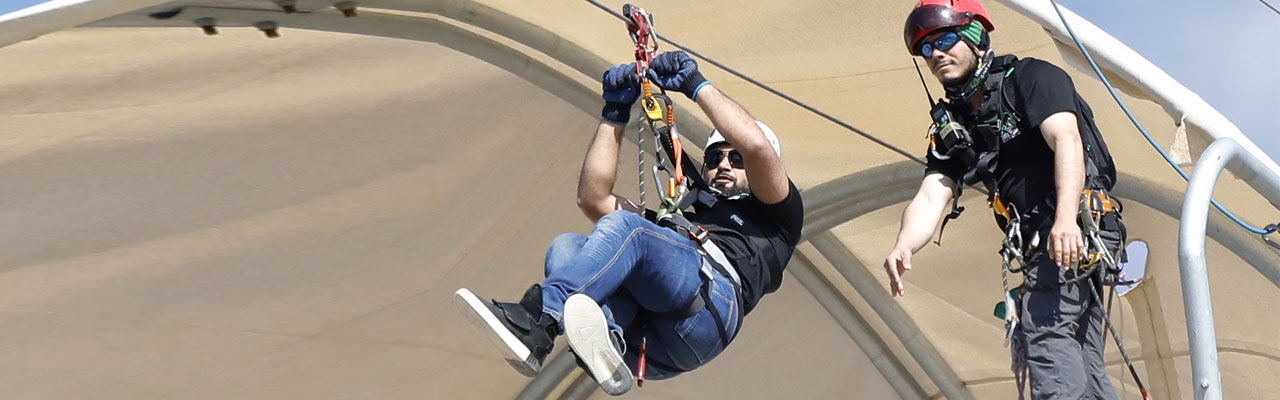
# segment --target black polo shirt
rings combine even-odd
[[[800,194],[794,183],[788,181],[789,192],[786,198],[775,204],[765,204],[753,196],[737,199],[717,198],[710,206],[700,202],[694,204],[694,212],[685,214],[688,219],[709,231],[711,240],[721,249],[736,268],[742,280],[743,315],[751,311],[764,295],[776,291],[781,285],[784,270],[799,242],[803,223],[803,206]]]

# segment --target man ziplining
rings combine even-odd
[[[668,52],[649,59],[647,72],[633,64],[617,65],[604,74],[602,119],[585,156],[578,187],[577,206],[596,225],[590,234],[566,233],[554,239],[546,256],[544,281],[529,288],[518,303],[485,301],[464,287],[455,293],[455,303],[476,327],[498,346],[512,366],[529,377],[538,373],[557,336],[563,333],[579,362],[609,395],[621,395],[629,390],[638,376],[664,380],[705,365],[723,351],[739,330],[744,318],[767,293],[777,291],[787,264],[800,238],[803,214],[801,195],[784,170],[777,138],[769,128],[703,78],[695,61],[683,52]],[[701,176],[706,185],[689,193],[693,212],[658,215],[613,192],[620,146],[632,105],[642,93],[642,75],[664,90],[679,91],[695,101],[715,126],[707,142]]]

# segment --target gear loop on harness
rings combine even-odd
[[[1005,204],[997,192],[993,191],[988,200],[989,205],[997,215],[1004,218],[1005,235],[1000,252],[1002,260],[1001,274],[1004,297],[1003,301],[1005,312],[1003,316],[1005,323],[1005,331],[1004,346],[1007,347],[1015,343],[1020,322],[1017,301],[1013,298],[1013,294],[1017,289],[1011,290],[1009,283],[1009,274],[1024,272],[1027,267],[1027,260],[1025,254],[1030,253],[1038,244],[1038,232],[1028,247],[1024,240],[1022,230],[1022,216],[1013,204]]]
[[[1129,284],[1137,281],[1106,280],[1106,274],[1118,274],[1120,270],[1115,255],[1107,247],[1101,235],[1103,228],[1103,217],[1112,214],[1118,215],[1122,208],[1121,203],[1102,189],[1088,189],[1081,192],[1078,220],[1086,245],[1086,254],[1077,267],[1069,269],[1074,275],[1060,284],[1073,284],[1099,275],[1098,283],[1086,282],[1091,298],[1099,305],[1103,304],[1095,285],[1112,286],[1118,284]],[[1005,342],[1006,346],[1012,345],[1011,364],[1021,399],[1027,373],[1026,354],[1026,334],[1020,330],[1017,304],[1008,286],[1008,275],[1014,261],[1018,261],[1025,268],[1023,255],[1036,251],[1038,237],[1033,237],[1029,247],[1023,248],[1020,243],[1022,218],[1015,210],[1008,214],[1011,218],[1006,226],[1005,248],[1001,251],[1004,263],[1003,269],[1005,294],[1004,301],[1006,329]],[[1111,319],[1109,310],[1102,311],[1103,325],[1114,341],[1143,398],[1147,400],[1151,399]],[[993,210],[999,202],[999,196],[993,193]]]

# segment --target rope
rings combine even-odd
[[[1019,400],[1025,400],[1025,391],[1029,375],[1029,369],[1027,341],[1027,336],[1024,330],[1019,326],[1015,327],[1014,334],[1011,346],[1011,370],[1014,376],[1015,383],[1018,389]]]
[[[645,163],[645,151],[644,149],[645,133],[643,126],[637,130],[638,135],[637,144],[639,150],[638,153],[638,169],[639,191],[639,206],[641,210],[646,210],[646,203],[645,176],[646,172]]]
[[[1144,127],[1136,118],[1124,102],[1118,95],[1109,81],[1102,72],[1094,60],[1077,37],[1061,11],[1056,0],[1049,0],[1064,26],[1078,48],[1085,57],[1098,77],[1111,95],[1135,126],[1168,164],[1185,180],[1189,180],[1188,176],[1156,142]],[[1263,229],[1256,228],[1240,219],[1216,201],[1211,199],[1211,203],[1220,211],[1237,224],[1249,231],[1264,236],[1276,232],[1277,229],[1273,226]]]
[[[1006,339],[1005,345],[1010,347],[1011,361],[1010,367],[1018,390],[1018,400],[1025,400],[1025,390],[1029,372],[1027,336],[1020,323],[1020,303],[1011,297],[1009,285],[1009,273],[1022,271],[1026,269],[1026,262],[1021,252],[1022,244],[1020,218],[1015,215],[1006,222],[1006,234],[1001,251],[1002,261],[1002,268],[1001,272],[1003,292],[1003,301],[1005,305]],[[1019,263],[1018,269],[1011,266],[1014,261]],[[1018,296],[1022,296],[1021,290]]]
[[[1151,399],[1134,366],[1110,318],[1109,312],[1102,310],[1103,304],[1093,282],[1089,281],[1083,283],[1088,286],[1093,299],[1096,303],[1104,319],[1104,325],[1110,333],[1114,340],[1121,355],[1137,385],[1141,394],[1145,400]]]

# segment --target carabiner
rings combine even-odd
[[[1269,224],[1263,229],[1269,233],[1261,234],[1262,241],[1276,250],[1280,250],[1280,244],[1272,240],[1267,236],[1277,231],[1277,224]]]

